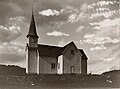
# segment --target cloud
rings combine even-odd
[[[97,58],[98,57],[93,58],[92,57],[89,59],[92,59],[88,61],[88,64],[91,65],[97,65],[95,64],[103,62],[99,57]]]
[[[20,28],[20,27],[15,26],[7,27],[9,28],[2,26],[0,26],[0,42],[11,42],[9,41],[14,40],[21,35]]]
[[[45,16],[54,16],[54,15],[58,16],[59,15],[59,11],[55,10],[47,9],[48,10],[44,10],[38,13]]]
[[[105,49],[104,54],[107,54],[102,58],[104,63],[105,64],[109,64],[110,62],[112,66],[113,65],[116,64],[114,65],[119,66],[119,59],[120,55],[119,48],[120,45],[116,45],[112,47],[108,47],[110,48],[106,50]],[[106,52],[107,52],[108,53],[106,53]]]
[[[49,24],[52,23],[52,25],[57,22],[62,22],[60,21],[67,23],[74,23],[79,21],[82,22],[88,22],[90,19],[89,18],[91,14],[91,13],[88,8],[89,4],[87,3],[83,3],[79,6],[74,6],[73,4],[69,4],[61,5],[61,6],[58,10],[57,7],[48,9],[49,8],[44,8],[44,10],[40,11],[39,14],[41,14],[40,17],[41,21],[40,19],[39,25],[41,23]],[[109,8],[105,7],[107,8],[102,8],[103,7],[96,9],[101,11],[102,14],[103,12],[104,11],[108,11]],[[105,15],[106,17],[106,12],[104,13]],[[95,4],[97,5],[95,2],[93,5]],[[113,13],[115,12],[113,9]],[[44,3],[45,5],[45,2]],[[96,15],[96,12],[95,13]]]
[[[98,29],[94,31],[93,30],[93,34],[87,34],[84,36],[85,40],[84,38],[83,42],[92,44],[96,45],[97,44],[102,44],[111,43],[116,44],[114,43],[119,43],[120,40],[119,35],[119,18],[115,18],[115,19],[110,20],[112,19],[107,19],[97,22],[90,23],[91,26],[92,24],[93,28],[94,29]]]
[[[104,8],[105,9],[100,9],[99,7],[100,11],[99,13],[97,12],[93,14],[92,13],[90,19],[91,19],[104,16],[106,18],[112,17],[113,15],[118,14],[118,11],[114,10],[110,11],[103,11],[105,12],[101,11],[106,9]]]
[[[112,61],[113,60],[115,60],[115,57],[110,57],[106,58],[102,58],[104,63],[108,63]]]
[[[17,65],[15,64],[22,65],[21,63],[24,63],[25,65],[25,53],[24,48],[25,46],[23,44],[15,42],[12,42],[18,38],[18,37],[22,36],[22,31],[25,31],[22,29],[27,29],[28,24],[24,21],[26,19],[22,16],[18,16],[14,17],[10,17],[5,24],[6,25],[0,25],[0,63],[5,64],[12,64]]]
[[[88,65],[89,68],[87,69],[89,69],[95,73],[100,73],[100,71],[98,70],[99,68],[103,70],[101,70],[101,73],[107,71],[109,71],[112,66],[117,66],[115,67],[119,68],[119,56],[120,54],[119,49],[120,45],[118,44],[116,45],[114,45],[109,47],[105,50],[95,51],[97,50],[95,50],[91,52],[91,56],[89,56]],[[97,71],[94,71],[94,68],[98,69],[97,70]],[[104,69],[101,68],[106,68]]]
[[[95,29],[100,30],[102,28],[100,26],[96,26],[92,29]]]
[[[88,5],[88,9],[92,9],[97,6],[102,7],[108,5],[112,5],[118,2],[116,1],[97,1],[95,4],[95,2],[91,4]]]
[[[79,26],[76,30],[75,28],[76,32],[81,32],[81,30],[82,30],[86,27],[84,26]]]
[[[38,14],[35,14],[36,19],[37,18],[36,22],[37,26],[40,25],[50,25],[50,22],[55,22],[66,21],[67,17],[65,14],[63,14],[59,16],[58,14],[59,14],[58,12],[63,8],[62,5],[66,3],[62,3],[66,1],[62,0],[60,1],[52,0],[51,2],[44,0],[38,1],[40,0],[35,0],[34,3],[34,5],[35,13],[39,13],[39,12],[47,10],[49,11],[51,10],[55,15],[52,16],[52,15],[47,16]],[[29,22],[30,18],[31,10],[30,6],[31,8],[31,1],[22,0],[18,1],[20,0],[13,1],[5,0],[0,0],[0,11],[3,13],[0,13],[0,22],[2,25],[6,24],[6,22],[10,17],[21,16],[25,16],[26,21]]]
[[[76,20],[78,15],[75,13],[73,15],[72,13],[69,17],[68,21],[72,23],[78,21]]]
[[[87,3],[83,3],[82,7],[81,5],[81,10],[83,11],[87,10],[88,6]]]
[[[81,40],[77,41],[74,41],[77,45],[82,44],[83,44],[85,43]]]
[[[102,43],[102,45],[108,43],[115,43],[113,44],[118,43],[119,43],[119,39],[114,38],[114,39],[109,38],[111,37],[99,37],[94,34],[88,34],[84,36],[85,40],[82,41],[89,44],[97,45],[97,44],[101,45]]]
[[[103,7],[100,7],[95,10],[97,11],[101,11],[99,12],[108,11],[111,9]]]
[[[119,55],[120,55],[119,51],[119,47],[120,45],[118,44],[116,45],[115,45],[107,47],[107,49],[105,50],[101,49],[99,50],[95,50],[95,48],[93,52],[92,50],[92,54],[93,54],[90,59],[93,60],[94,59],[98,60],[102,60],[103,65],[104,64],[107,64],[111,66],[114,64],[116,64],[117,67],[119,64]],[[100,46],[103,47],[104,49],[104,46]],[[94,56],[94,54],[95,54],[95,55]]]
[[[90,48],[90,51],[94,51],[97,50],[95,51],[99,50],[103,50],[108,49],[102,45],[100,46],[98,46]]]
[[[54,31],[52,32],[45,33],[49,36],[69,36],[69,34],[63,33],[59,31]]]
[[[88,18],[87,20],[88,16],[88,15],[81,11],[80,12],[82,13],[74,13],[70,15],[69,14],[68,21],[68,22],[72,23],[79,22],[77,21],[85,22],[89,20]]]
[[[62,39],[62,40],[58,42],[58,46],[62,47],[66,45],[68,43],[66,42]]]
[[[89,4],[88,6],[88,10],[90,10],[94,13],[91,13],[90,19],[98,19],[98,17],[110,18],[111,17],[115,15],[119,15],[119,1],[115,0],[113,1],[99,1],[95,3]]]
[[[10,18],[7,23],[6,26],[0,25],[0,42],[9,42],[16,39],[21,36],[22,32],[21,34],[21,28],[19,24],[20,23],[22,22],[24,18],[22,17],[16,17],[14,18]]]
[[[82,7],[75,7],[71,5],[66,5],[62,10],[61,8],[61,12],[60,10],[61,14],[63,14],[67,15],[68,18],[66,22],[69,23],[74,23],[79,21],[83,22],[87,20],[84,19],[88,18],[88,14],[85,14],[85,13],[87,9],[87,4],[85,3],[80,6]]]
[[[96,35],[94,34],[87,34],[83,37],[87,39],[88,38],[92,38]]]
[[[51,9],[46,9],[48,10],[44,10],[40,12],[39,11],[39,16],[37,16],[38,20],[35,21],[39,24],[37,25],[44,25],[42,26],[46,25],[50,26],[48,25],[53,26],[57,25],[59,26],[61,25],[55,23],[63,23],[64,22],[65,23],[68,19],[68,15],[64,13],[62,13],[60,9],[60,11],[58,11],[54,9],[53,10]],[[41,15],[40,16],[40,14],[41,14]]]
[[[7,63],[5,64],[9,63],[7,64],[11,63],[12,63],[12,64],[21,62],[25,60],[25,56],[24,45],[20,43],[10,42],[9,43],[7,42],[5,43],[1,43],[0,46],[0,63]]]
[[[99,25],[99,23],[98,22],[94,22],[92,23],[88,23],[93,26],[95,25]]]
[[[101,21],[97,22],[90,23],[91,26],[92,24],[93,28],[94,29],[98,29],[93,32],[98,36],[106,36],[114,38],[118,38],[119,36],[119,21],[120,19],[119,18],[115,18],[115,19],[110,20],[112,19],[105,19]]]
[[[119,39],[119,26],[108,26],[110,27],[105,27],[101,29],[100,29],[94,33],[98,36],[104,36],[113,38],[118,39]]]
[[[99,2],[95,5],[101,6],[102,8],[102,6],[112,4],[117,3],[117,1],[97,1]]]
[[[103,27],[115,26],[119,25],[119,18],[116,18],[112,20],[108,19],[106,19],[102,21],[100,21],[98,25],[102,28],[102,27],[105,28]]]
[[[77,21],[78,16],[79,12],[79,10],[73,6],[69,5],[65,6],[62,10],[61,8],[61,14],[66,14],[68,18],[67,17],[67,21],[72,23]]]

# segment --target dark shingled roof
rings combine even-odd
[[[86,59],[84,60],[88,59],[83,50],[84,49],[78,49],[82,55],[82,59]]]
[[[42,56],[47,56],[56,57],[60,55],[61,55],[63,49],[61,48],[63,47],[52,46],[48,45],[44,45],[40,44],[38,46],[39,55]]]
[[[52,46],[48,45],[38,44],[38,51],[40,56],[42,56],[55,57],[60,56],[65,49],[70,45],[74,43],[72,42],[70,42],[70,43],[64,46],[65,47]],[[87,60],[88,59],[83,50],[82,49],[78,49],[79,51],[82,55],[82,59],[85,60],[83,59]]]
[[[73,42],[73,41],[69,43],[63,47],[63,51],[69,46],[74,43]]]
[[[73,43],[74,42],[71,42],[63,47],[54,46],[46,45],[39,44],[38,47],[39,55],[44,56],[55,56],[53,57],[57,56],[56,57],[62,54],[62,53],[69,45]]]
[[[33,36],[38,38],[38,35],[37,35],[35,23],[34,16],[33,12],[32,11],[32,16],[30,25],[29,30],[27,37],[28,39],[29,36]]]

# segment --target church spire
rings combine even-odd
[[[29,36],[33,36],[38,38],[37,32],[36,31],[36,27],[34,17],[33,6],[32,8],[32,14],[31,21],[28,34],[27,37],[28,39]]]

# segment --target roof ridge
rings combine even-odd
[[[72,41],[70,42],[64,46],[62,47],[65,48],[71,44],[71,43],[75,43]]]
[[[79,53],[81,56],[81,52],[80,54],[79,50],[73,41],[72,41],[65,46],[64,47],[62,54],[63,53],[71,46],[72,43],[74,45],[76,49]]]
[[[37,44],[43,46],[55,47],[60,48],[64,48],[62,47],[53,45],[45,44]]]
[[[84,57],[83,59],[88,59],[88,58],[83,49],[78,49],[82,54]]]

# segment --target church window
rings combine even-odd
[[[35,40],[33,37],[31,40],[34,44]]]
[[[56,64],[55,63],[51,63],[51,69],[55,69],[56,68]]]
[[[74,50],[71,50],[71,54],[74,55]]]

